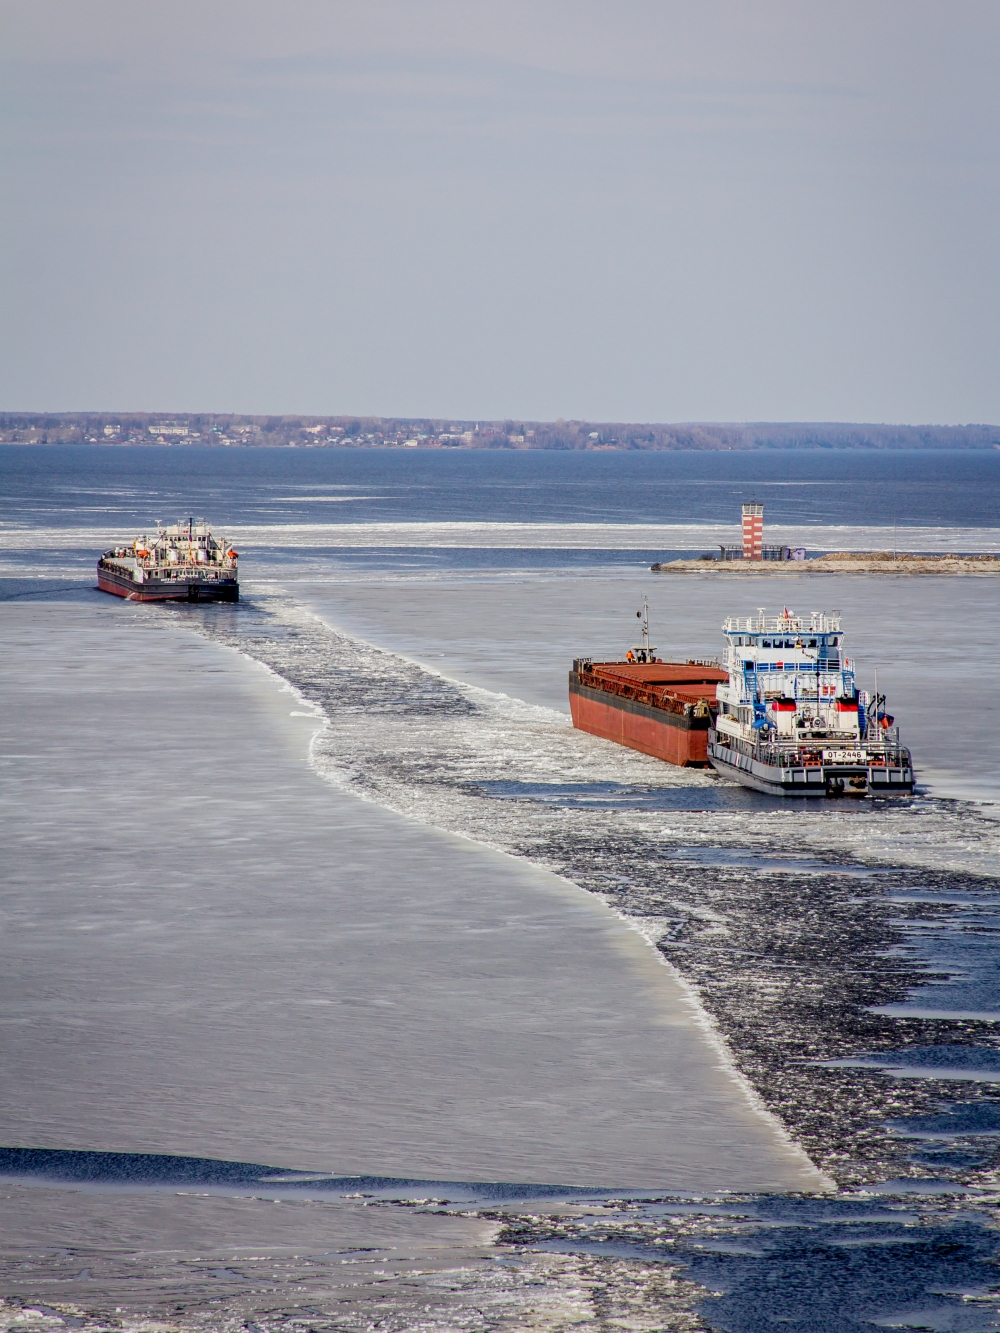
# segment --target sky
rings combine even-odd
[[[0,0],[0,309],[0,410],[138,410],[652,421],[1000,422],[1000,5],[994,0],[755,0],[345,0]]]

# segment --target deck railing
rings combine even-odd
[[[831,614],[821,613],[813,613],[809,617],[792,615],[778,617],[759,615],[755,617],[729,617],[723,623],[723,632],[728,633],[775,634],[796,633],[832,633],[841,631],[841,616],[835,612]]]
[[[730,747],[760,762],[778,767],[793,767],[828,766],[839,761],[823,761],[823,749],[846,750],[863,747],[866,751],[866,758],[851,766],[864,767],[912,767],[911,755],[907,748],[897,745],[871,745],[865,744],[855,747],[843,742],[839,744],[822,742],[807,747],[766,743],[755,745],[739,738],[728,737]]]

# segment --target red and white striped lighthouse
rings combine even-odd
[[[754,502],[742,504],[742,524],[743,558],[748,559],[761,560],[763,556],[763,504]]]

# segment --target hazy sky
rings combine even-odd
[[[1000,4],[995,0],[836,0],[745,3],[651,0],[0,0],[4,138],[0,408],[197,410],[653,420],[1000,421]]]

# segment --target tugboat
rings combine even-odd
[[[239,601],[238,552],[224,540],[215,540],[206,521],[192,519],[162,528],[158,522],[156,536],[143,535],[135,539],[130,546],[115,547],[105,552],[97,564],[98,587],[104,591],[134,601],[173,600],[198,601]]]
[[[707,736],[707,758],[716,771],[750,788],[777,796],[832,797],[911,793],[915,778],[909,750],[901,745],[894,719],[885,712],[885,694],[856,690],[854,664],[845,654],[840,612],[812,613],[808,619],[785,608],[778,617],[767,617],[762,607],[755,618],[728,617],[722,627],[729,644],[721,664],[728,672],[728,682],[717,687],[718,710]]]

